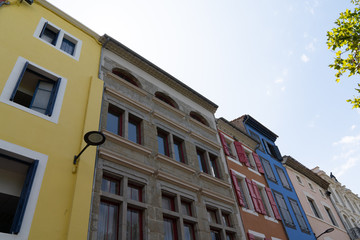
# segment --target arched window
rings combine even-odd
[[[177,104],[173,99],[161,92],[156,92],[155,95],[155,97],[166,103],[171,106],[177,109],[178,109],[178,105]]]
[[[135,77],[125,70],[118,68],[113,68],[112,71],[112,73],[118,76],[128,82],[138,87],[140,87],[140,83],[139,82]]]
[[[209,125],[205,118],[199,114],[193,111],[191,112],[190,113],[190,117],[203,124],[207,126],[209,126]]]

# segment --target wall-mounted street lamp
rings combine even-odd
[[[329,233],[335,230],[333,229],[335,228],[330,228],[326,230],[315,238],[317,239],[324,234]],[[314,234],[315,234],[315,233],[314,232]]]
[[[96,146],[100,145],[104,143],[106,139],[102,132],[96,131],[89,131],[91,132],[87,132],[84,136],[84,140],[87,144],[81,151],[79,154],[74,156],[73,164],[75,165],[78,163],[78,159],[82,153],[86,150],[88,146]]]

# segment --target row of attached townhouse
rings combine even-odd
[[[0,79],[0,225],[0,239],[115,239],[144,240],[160,239],[173,240],[183,239],[250,240],[321,239],[325,240],[346,239],[359,239],[359,226],[360,202],[359,197],[317,168],[310,170],[289,156],[282,157],[275,143],[278,136],[248,114],[230,122],[223,118],[215,119],[216,104],[108,35],[100,36],[44,0],[30,1],[9,0],[0,2],[0,18],[1,24],[0,47],[1,64]],[[107,140],[100,147],[88,147],[89,141],[83,138],[91,131],[100,131]],[[327,228],[333,231],[322,234]]]

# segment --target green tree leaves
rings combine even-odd
[[[334,63],[328,66],[336,70],[335,76],[338,83],[343,74],[347,73],[349,77],[360,74],[360,51],[359,53],[360,45],[360,7],[359,0],[351,0],[355,7],[353,11],[348,9],[344,12],[340,13],[340,16],[335,22],[336,27],[331,30],[327,32],[327,44],[329,49],[336,51],[334,61]],[[354,98],[346,101],[349,102],[353,105],[353,108],[360,108],[360,96],[354,96]],[[360,94],[360,89],[354,89]],[[360,84],[357,85],[360,87]]]

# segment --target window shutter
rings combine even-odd
[[[45,114],[47,110],[50,103],[50,100],[52,92],[54,87],[54,83],[53,82],[43,81],[38,81],[30,106],[30,108],[42,113]]]
[[[33,181],[35,177],[36,170],[38,165],[39,160],[34,160],[34,161],[29,167],[24,184],[20,197],[11,228],[11,233],[15,233],[15,234],[19,233],[22,222],[25,212],[27,204],[30,194]]]
[[[256,194],[253,187],[252,181],[246,178],[245,179],[245,180],[247,184],[250,194],[254,207],[255,211],[259,213],[261,213],[260,207],[259,207]]]
[[[249,162],[244,149],[243,148],[241,143],[236,141],[235,140],[234,144],[239,160],[239,161],[248,167],[250,166]]]
[[[254,236],[255,235],[250,234],[252,233],[247,233],[248,237],[248,240],[256,240]]]
[[[18,88],[21,82],[25,72],[29,63],[28,61],[27,61],[24,66],[20,75],[19,76],[19,77],[14,89],[10,98],[10,101],[13,101],[16,94]]]
[[[264,170],[262,166],[258,155],[254,152],[252,152],[253,157],[258,170],[260,173],[264,174]]]
[[[241,193],[240,187],[238,186],[238,182],[236,177],[233,171],[231,170],[230,169],[230,174],[232,179],[233,185],[235,189],[236,194],[238,201],[238,202],[240,206],[244,206],[245,205],[244,202],[243,197]]]
[[[282,157],[278,147],[275,145],[274,144],[274,148],[276,156],[278,160],[282,161]]]
[[[258,204],[260,210],[259,214],[260,212],[261,214],[266,215],[266,211],[260,195],[260,193],[256,183],[253,180],[252,182],[254,191]]]
[[[230,156],[230,153],[228,148],[226,142],[224,135],[220,132],[219,133],[220,138],[224,151],[224,152],[226,156]]]
[[[46,110],[46,115],[51,116],[55,105],[56,99],[61,82],[61,78],[58,78],[54,85],[49,102],[49,104]]]
[[[271,206],[275,217],[277,220],[281,220],[281,218],[276,204],[274,199],[270,188],[266,187],[265,188],[266,192]]]

